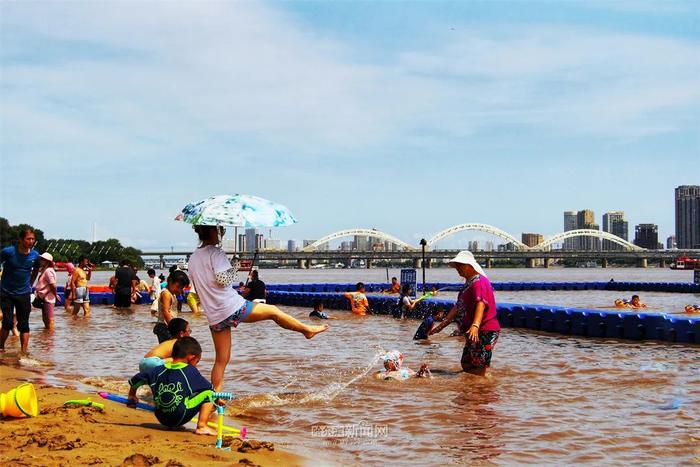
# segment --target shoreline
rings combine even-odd
[[[241,442],[239,438],[225,439],[225,446],[230,443],[231,451],[214,448],[216,437],[194,435],[191,427],[181,430],[169,430],[161,426],[150,412],[128,408],[124,405],[100,398],[99,395],[80,391],[70,384],[48,383],[43,374],[1,365],[0,392],[5,393],[23,382],[33,382],[37,395],[40,416],[32,418],[0,418],[0,437],[4,440],[0,455],[0,462],[7,466],[23,465],[61,466],[66,465],[151,465],[160,464],[172,467],[187,465],[256,465],[265,466],[278,465],[301,466],[310,464],[310,459],[286,450],[279,450],[273,443],[250,439]],[[104,411],[95,407],[75,406],[64,407],[64,401],[89,398],[104,405]]]

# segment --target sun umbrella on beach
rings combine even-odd
[[[298,222],[287,207],[256,196],[241,194],[234,195],[217,195],[198,202],[187,204],[175,219],[195,225],[206,225],[231,226],[247,228],[288,226]]]

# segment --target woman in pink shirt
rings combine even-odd
[[[39,278],[37,282],[35,292],[37,297],[43,300],[42,317],[46,329],[53,330],[54,326],[54,306],[57,298],[56,277],[56,273],[54,266],[53,256],[50,253],[46,252],[40,255],[40,267]]]
[[[465,285],[459,294],[457,302],[442,322],[430,331],[430,335],[439,332],[456,319],[462,334],[466,334],[466,341],[461,360],[463,371],[483,376],[490,365],[493,350],[500,333],[500,327],[497,317],[496,302],[492,287],[483,270],[475,259],[472,253],[468,251],[462,251],[449,262],[449,266],[455,268],[460,276],[465,279]]]

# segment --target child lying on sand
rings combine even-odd
[[[427,364],[423,364],[417,373],[408,368],[402,367],[404,356],[397,350],[392,350],[383,356],[384,365],[384,369],[377,372],[374,377],[380,379],[389,380],[387,379],[403,380],[415,377],[431,377]]]

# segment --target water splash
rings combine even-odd
[[[376,345],[375,353],[365,366],[352,373],[354,375],[346,381],[335,381],[313,392],[292,392],[282,391],[275,393],[270,393],[251,396],[238,399],[236,407],[231,407],[230,412],[241,412],[247,409],[256,408],[275,407],[291,405],[300,405],[317,402],[330,403],[347,388],[371,372],[386,352],[382,347]],[[282,387],[287,390],[289,387],[298,383],[298,377],[293,377]]]

